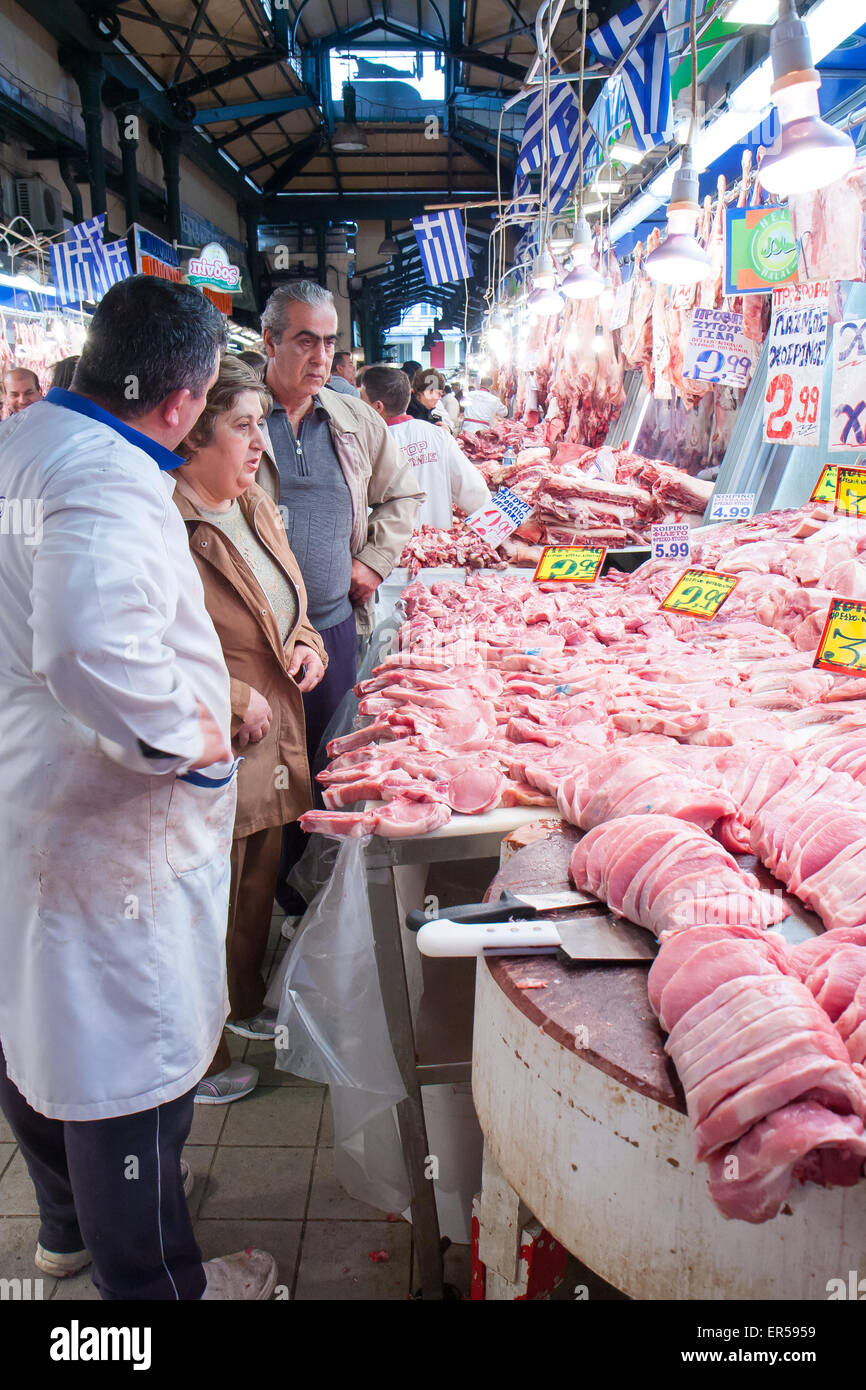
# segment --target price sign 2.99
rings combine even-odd
[[[606,547],[579,547],[553,546],[545,548],[533,577],[536,582],[567,582],[594,583],[599,573],[606,554]]]
[[[739,578],[710,571],[687,569],[660,605],[660,609],[671,611],[710,621],[716,614],[739,582]]]
[[[817,443],[818,419],[820,404],[820,386],[803,384],[799,390],[796,406],[794,400],[794,384],[790,374],[782,373],[772,378],[769,383],[765,397],[765,438],[772,441],[788,441],[802,444]]]

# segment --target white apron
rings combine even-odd
[[[201,751],[195,697],[208,706],[229,740],[229,679],[179,512],[172,500],[173,481],[152,456],[102,422],[43,401],[0,426],[0,491],[7,497],[0,523],[0,1030],[9,1076],[33,1108],[52,1118],[82,1121],[136,1112],[173,1100],[197,1084],[214,1054],[228,1010],[225,976],[225,934],[236,785],[229,765],[204,769],[209,786],[181,779]],[[169,756],[145,757],[138,741]]]

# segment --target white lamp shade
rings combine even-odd
[[[565,277],[562,283],[562,291],[569,299],[588,299],[597,298],[601,293],[604,283],[601,275],[589,265],[579,264]]]
[[[530,294],[528,302],[531,312],[542,317],[547,317],[560,311],[563,306],[563,299],[559,292],[551,288],[537,288]]]
[[[647,257],[645,264],[646,272],[652,279],[665,284],[678,285],[694,284],[709,277],[713,268],[709,257],[693,235],[683,232],[668,233],[668,235],[658,248]]]

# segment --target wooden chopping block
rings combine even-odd
[[[561,830],[563,821],[558,817],[546,817],[528,823],[516,829],[502,840],[500,848],[500,869],[517,852],[530,844],[540,840],[546,839]]]

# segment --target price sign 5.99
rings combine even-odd
[[[831,603],[813,666],[834,673],[857,671],[866,671],[866,602],[834,597]]]
[[[606,547],[566,547],[552,546],[545,548],[533,578],[538,582],[565,582],[594,583],[599,573],[606,554]]]
[[[661,610],[673,611],[709,621],[714,617],[739,582],[738,578],[711,571],[687,569],[660,605]]]

